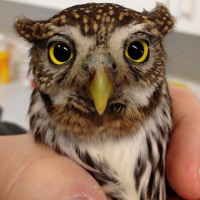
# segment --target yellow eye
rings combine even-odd
[[[147,42],[144,40],[137,40],[133,42],[128,45],[125,51],[125,56],[130,59],[134,61],[139,63],[143,62],[147,59],[149,51]]]
[[[49,56],[52,62],[57,65],[61,65],[63,64],[72,58],[73,58],[74,54],[73,52],[68,45],[63,42],[52,42],[51,44],[50,42],[49,49]]]

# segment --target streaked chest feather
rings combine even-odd
[[[43,109],[44,107],[43,103],[39,101],[40,98],[33,104],[31,114],[38,113],[44,117],[45,121],[37,120],[35,121],[35,125],[32,129],[36,139],[41,140],[49,146],[59,152],[66,155],[84,167],[99,183],[102,187],[108,198],[113,199],[123,199],[127,200],[138,199],[153,199],[162,200],[166,198],[165,189],[165,177],[164,173],[165,169],[165,159],[166,147],[171,129],[171,117],[170,108],[168,104],[168,99],[164,98],[167,91],[163,89],[163,97],[151,116],[142,121],[136,131],[121,138],[113,138],[112,134],[110,137],[106,134],[101,139],[97,137],[92,138],[86,142],[74,140],[74,135],[66,135],[65,130],[60,129],[58,125],[52,119],[48,117],[48,113]],[[146,104],[146,99],[152,92],[149,91],[143,94],[144,98],[140,97],[141,101],[138,102]],[[131,125],[134,126],[134,121]]]

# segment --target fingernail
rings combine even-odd
[[[60,200],[95,200],[95,199],[91,197],[86,194],[75,194],[70,197],[65,197]]]

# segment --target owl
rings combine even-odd
[[[35,88],[32,94],[29,110],[30,120],[30,131],[37,142],[45,144],[59,153],[65,155],[79,164],[84,168],[95,178],[102,188],[109,200],[166,200],[165,171],[165,159],[166,149],[172,128],[171,101],[165,76],[165,64],[166,56],[163,45],[164,37],[172,31],[174,23],[174,19],[163,4],[157,4],[154,10],[139,12],[112,3],[88,3],[88,4],[73,6],[62,11],[47,20],[39,21],[34,21],[26,18],[16,19],[14,27],[18,34],[32,44],[30,51],[30,71],[34,76]]]

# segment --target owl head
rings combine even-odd
[[[31,59],[30,64],[30,68],[33,73],[36,89],[40,94],[49,112],[56,118],[62,121],[68,112],[77,113],[82,116],[89,116],[94,119],[113,114],[119,116],[125,113],[127,117],[134,115],[135,118],[140,118],[151,113],[151,110],[155,108],[162,95],[162,89],[165,82],[165,53],[163,47],[163,39],[167,34],[171,32],[174,24],[174,19],[164,5],[158,3],[154,10],[150,12],[144,11],[142,13],[114,4],[106,3],[102,4],[88,3],[90,4],[79,5],[68,8],[64,10],[47,20],[41,21],[35,21],[25,18],[16,20],[14,27],[18,34],[32,44],[30,52]]]

